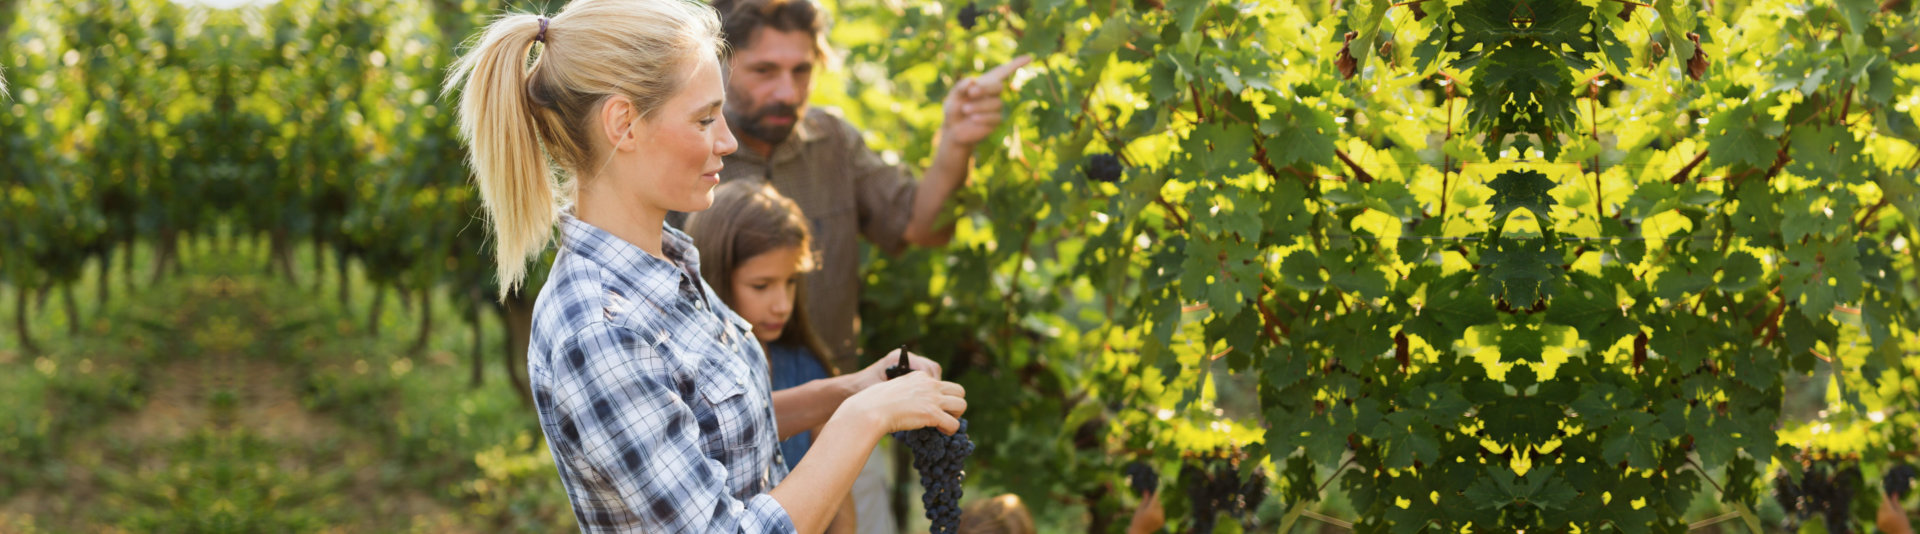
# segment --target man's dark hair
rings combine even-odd
[[[832,52],[826,41],[831,22],[825,11],[812,0],[713,0],[712,5],[720,14],[723,33],[730,49],[736,52],[750,47],[755,31],[765,26],[780,31],[804,31],[812,36],[815,58],[823,61],[832,59]]]

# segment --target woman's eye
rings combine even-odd
[[[717,120],[710,117],[699,121],[699,124],[703,127],[709,126]]]
[[[768,284],[758,284],[749,286],[753,289],[757,291],[763,291],[768,288]]]

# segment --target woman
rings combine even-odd
[[[854,392],[831,414],[813,451],[791,471],[776,461],[776,434],[764,355],[745,321],[724,306],[698,275],[699,259],[687,236],[662,224],[668,210],[695,212],[708,207],[723,157],[737,147],[721,116],[718,16],[707,6],[686,0],[578,0],[551,19],[525,14],[502,17],[486,28],[473,49],[456,64],[446,88],[461,90],[460,122],[495,243],[502,295],[521,284],[527,261],[543,251],[558,226],[559,251],[535,306],[528,367],[539,419],[582,531],[822,532],[851,485],[868,451],[888,432],[933,426],[952,433],[967,405],[959,385],[940,381],[926,369]],[[539,59],[529,67],[528,53],[541,42]]]
[[[831,354],[811,327],[805,308],[797,305],[804,289],[804,275],[816,266],[808,221],[796,204],[763,181],[734,179],[715,188],[710,209],[692,215],[683,227],[702,257],[701,274],[723,303],[752,325],[752,333],[767,354],[781,453],[790,469],[803,459],[826,419],[847,394],[884,379],[884,368],[891,360],[883,359],[859,374],[842,375],[832,364]],[[856,515],[852,498],[844,500],[829,532],[854,532]]]

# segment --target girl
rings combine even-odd
[[[528,364],[530,383],[542,428],[583,532],[822,532],[847,493],[866,455],[887,432],[933,426],[951,434],[967,404],[961,386],[938,380],[931,367],[851,393],[826,417],[815,448],[791,470],[776,460],[775,424],[764,353],[750,338],[752,326],[725,306],[698,274],[699,258],[686,235],[663,224],[667,210],[695,212],[709,207],[723,157],[737,145],[721,117],[720,38],[715,11],[691,0],[576,0],[552,18],[525,14],[504,16],[489,25],[455,66],[445,87],[460,91],[459,120],[492,234],[502,296],[520,286],[527,261],[543,251],[558,229],[558,251],[535,305]]]
[[[819,431],[817,424],[803,426],[805,419],[818,420],[822,401],[819,391],[837,381],[845,381],[833,365],[831,354],[813,331],[803,307],[795,306],[804,290],[803,275],[815,268],[808,222],[795,203],[764,182],[753,180],[733,180],[715,188],[711,209],[690,216],[684,228],[703,257],[701,275],[723,302],[752,325],[752,332],[768,356],[781,452],[789,468],[800,462]],[[855,514],[852,499],[845,499],[830,531],[853,531]]]

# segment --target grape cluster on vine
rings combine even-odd
[[[1124,173],[1124,166],[1114,154],[1105,153],[1091,155],[1088,159],[1084,171],[1087,178],[1091,181],[1110,183],[1117,183]]]
[[[957,432],[950,436],[930,427],[895,433],[895,437],[906,444],[913,453],[912,465],[919,474],[924,492],[922,496],[923,506],[933,534],[949,534],[957,531],[961,512],[960,503],[964,493],[962,485],[965,476],[964,461],[976,448],[967,433],[968,421],[961,417]],[[901,350],[898,362],[885,370],[886,376],[891,379],[910,373],[905,350]]]
[[[1135,461],[1128,464],[1123,470],[1124,475],[1128,478],[1129,485],[1136,496],[1143,496],[1148,492],[1157,490],[1159,483],[1159,476],[1156,470],[1144,462]]]
[[[961,8],[956,15],[956,19],[959,25],[964,29],[971,30],[976,26],[977,20],[982,13],[975,4],[970,2]]]
[[[1250,521],[1249,513],[1255,511],[1265,500],[1267,489],[1267,481],[1264,473],[1256,470],[1243,479],[1239,476],[1238,470],[1232,462],[1224,460],[1216,460],[1211,463],[1210,471],[1206,466],[1189,463],[1183,464],[1180,477],[1190,500],[1194,523],[1193,532],[1203,534],[1212,533],[1218,514],[1225,513],[1236,520]]]
[[[1904,499],[1913,486],[1913,481],[1916,477],[1916,468],[1910,464],[1900,464],[1891,468],[1883,477],[1883,487],[1888,495],[1897,500]]]
[[[1835,534],[1852,533],[1848,510],[1862,480],[1861,473],[1855,461],[1823,457],[1811,461],[1797,484],[1785,470],[1777,472],[1774,481],[1774,499],[1788,515],[1785,527],[1788,531],[1797,531],[1799,525],[1820,514],[1828,532]]]

